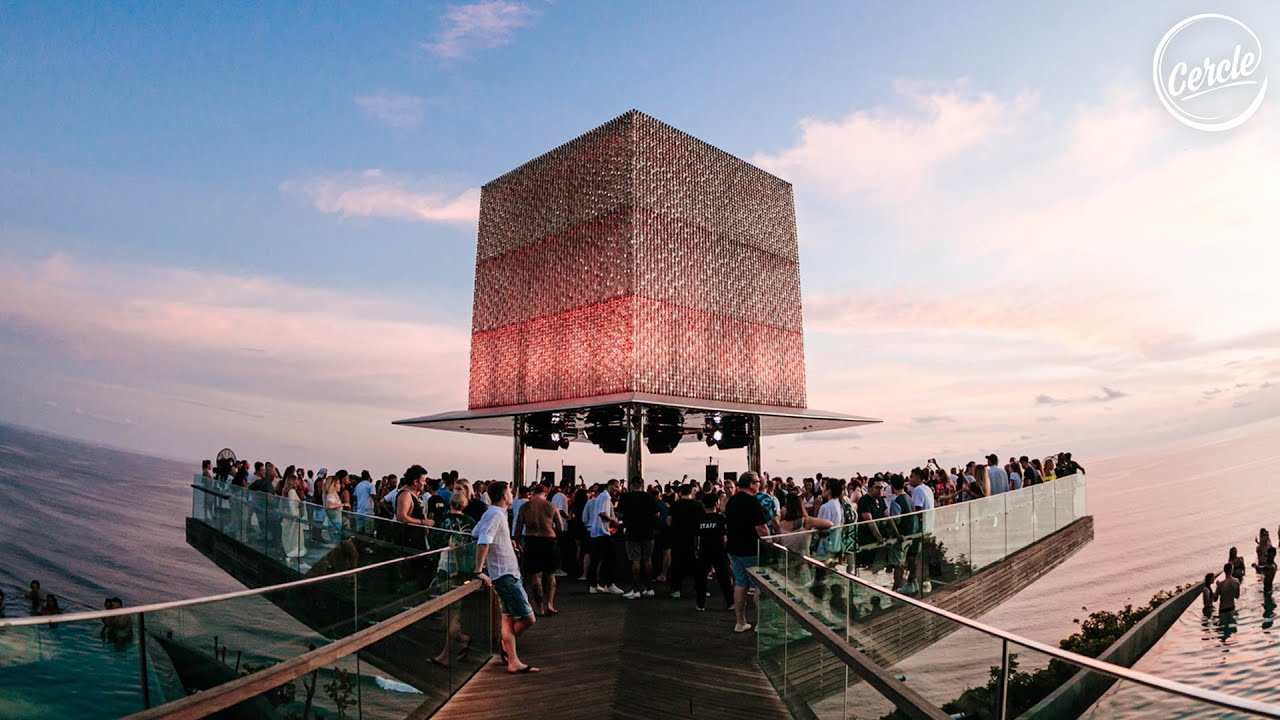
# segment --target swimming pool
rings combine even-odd
[[[1276,624],[1276,601],[1280,594],[1263,594],[1261,577],[1250,570],[1243,581],[1234,618],[1221,619],[1216,611],[1206,617],[1199,599],[1184,613],[1159,642],[1135,665],[1135,669],[1233,695],[1271,703],[1280,703],[1280,683],[1275,682],[1276,654],[1280,649],[1280,628]],[[1160,692],[1129,683],[1117,683],[1084,717],[1094,720],[1140,718],[1242,718],[1247,716],[1227,710],[1190,704]]]

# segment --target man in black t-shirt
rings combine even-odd
[[[756,496],[760,483],[758,475],[752,471],[747,471],[737,480],[737,490],[726,505],[727,539],[726,547],[734,580],[735,609],[737,620],[734,631],[740,633],[750,630],[753,626],[746,622],[746,601],[749,582],[747,569],[757,564],[759,538],[768,534],[767,517]]]
[[[655,593],[652,587],[652,560],[654,545],[654,533],[660,512],[655,498],[644,490],[643,478],[636,476],[629,481],[629,492],[622,495],[618,502],[617,511],[622,521],[626,553],[631,565],[632,590],[622,596],[627,599],[634,599],[644,596],[652,597]]]
[[[703,504],[693,499],[695,487],[692,483],[686,483],[679,488],[680,497],[672,506],[667,517],[668,536],[671,552],[671,563],[668,574],[668,579],[672,598],[679,598],[683,581],[693,568],[694,554],[694,539],[698,531],[698,525],[704,513]]]
[[[448,512],[448,505],[439,494],[441,479],[428,479],[427,484],[428,492],[424,493],[422,498],[425,504],[428,517],[433,521],[433,526],[439,526],[442,524],[444,517]]]

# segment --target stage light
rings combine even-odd
[[[644,431],[646,447],[652,454],[663,454],[672,452],[682,439],[685,432],[683,412],[677,408],[659,407],[652,407],[647,409]]]

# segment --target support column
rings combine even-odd
[[[640,405],[633,404],[626,407],[627,438],[627,475],[624,481],[624,488],[629,487],[630,480],[635,477],[643,477],[643,414]]]
[[[750,440],[747,448],[748,462],[748,469],[758,474],[761,472],[761,418],[758,416],[750,416],[749,425]]]
[[[525,464],[524,459],[525,449],[522,439],[522,419],[519,415],[513,419],[513,434],[514,438],[513,455],[513,475],[512,482],[513,494],[518,497],[524,484]]]

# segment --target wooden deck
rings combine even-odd
[[[756,663],[756,633],[733,634],[734,614],[725,611],[717,589],[704,613],[695,611],[693,599],[671,600],[660,589],[659,597],[625,600],[619,596],[586,594],[585,582],[561,582],[558,602],[559,616],[543,618],[519,640],[520,659],[541,668],[541,673],[512,676],[496,658],[477,674],[433,716],[447,720],[484,720],[554,718],[558,720],[636,720],[662,718],[786,719],[792,717]]]

